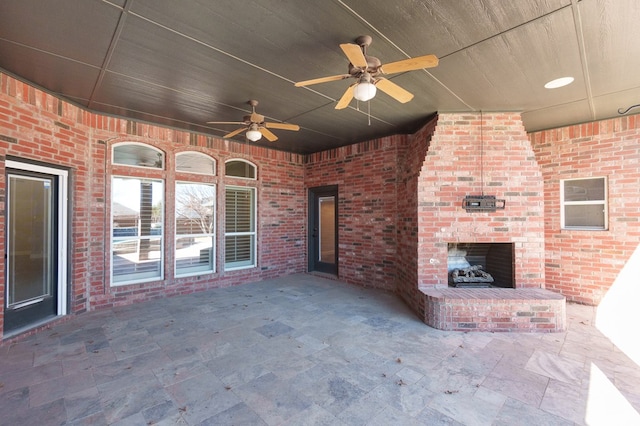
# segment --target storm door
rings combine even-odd
[[[5,260],[6,268],[6,287],[4,313],[4,329],[5,333],[29,327],[62,313],[67,306],[60,298],[64,293],[64,281],[66,277],[64,261],[66,257],[60,250],[67,246],[61,240],[64,229],[63,218],[66,211],[63,201],[66,197],[66,171],[7,161],[7,184]],[[25,166],[22,170],[9,166]],[[45,173],[54,169],[55,174]]]
[[[310,188],[309,193],[309,270],[328,273],[337,275],[338,269],[338,221],[337,209],[338,201],[338,190],[337,186],[325,186],[325,187]]]

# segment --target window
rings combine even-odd
[[[113,145],[112,158],[112,164],[160,169],[164,169],[164,156],[163,152],[155,148],[143,144],[130,142]]]
[[[562,229],[568,229],[603,230],[607,229],[608,220],[607,201],[607,184],[605,176],[595,178],[569,179],[561,181],[561,198],[562,206],[561,215]]]
[[[176,209],[175,213],[176,231],[175,255],[176,261],[176,276],[191,275],[214,272],[215,266],[215,186],[208,184],[177,182],[175,196]]]
[[[163,213],[164,209],[163,194],[163,182],[159,180],[129,177],[112,177],[112,194],[111,213],[112,219],[111,270],[112,285],[129,284],[163,278]]]
[[[249,179],[256,179],[256,166],[244,160],[230,160],[225,163],[225,175],[231,177],[237,177]]]
[[[256,266],[256,217],[255,188],[237,187],[225,187],[225,270],[252,267]]]
[[[176,155],[176,171],[214,176],[216,172],[215,164],[215,160],[204,154],[197,152],[182,152],[177,154]]]

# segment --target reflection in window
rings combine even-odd
[[[225,175],[231,177],[238,177],[250,179],[256,179],[256,167],[252,164],[246,161],[242,160],[231,160],[226,162],[225,167]]]
[[[212,176],[216,174],[215,167],[215,160],[204,154],[197,152],[182,152],[177,154],[176,155],[176,170],[183,172],[210,175]]]
[[[112,177],[112,240],[111,249],[112,285],[119,285],[161,279],[163,275],[163,182],[158,180],[123,177]]]
[[[215,268],[215,189],[214,185],[191,183],[179,183],[176,186],[175,200],[176,204],[175,218],[176,222],[176,244],[175,248],[176,266],[176,275],[189,275],[214,272]]]
[[[581,229],[602,230],[607,229],[607,219],[606,178],[602,177],[596,178],[569,179],[561,181],[561,191],[562,209],[561,213],[563,229]]]
[[[113,146],[113,155],[112,162],[113,164],[160,169],[164,169],[164,156],[163,152],[153,147],[138,143],[127,142],[125,143],[117,144]]]
[[[255,266],[256,249],[255,202],[255,188],[225,187],[225,270]]]

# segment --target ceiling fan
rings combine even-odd
[[[240,124],[244,126],[223,136],[225,138],[230,138],[246,130],[246,137],[249,141],[255,142],[264,137],[272,143],[278,139],[276,135],[268,129],[276,129],[298,131],[300,127],[297,125],[284,123],[266,122],[264,116],[256,113],[255,108],[258,104],[258,100],[250,100],[247,102],[252,108],[252,114],[243,116],[243,121],[239,122],[214,122],[216,121],[207,122],[207,124]]]
[[[438,65],[438,58],[434,55],[421,56],[384,64],[376,57],[366,55],[366,50],[373,40],[370,36],[365,35],[357,38],[354,43],[339,44],[341,48],[349,60],[348,74],[342,74],[303,81],[295,83],[296,87],[306,86],[349,78],[355,78],[357,81],[349,86],[335,107],[335,109],[345,109],[354,97],[360,101],[368,101],[374,97],[378,88],[400,102],[405,103],[411,100],[414,95],[391,81],[381,76],[383,74],[390,74],[434,67]]]

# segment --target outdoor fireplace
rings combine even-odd
[[[448,243],[447,269],[449,280],[449,286],[460,287],[487,288],[491,287],[514,288],[514,264],[513,243]]]

